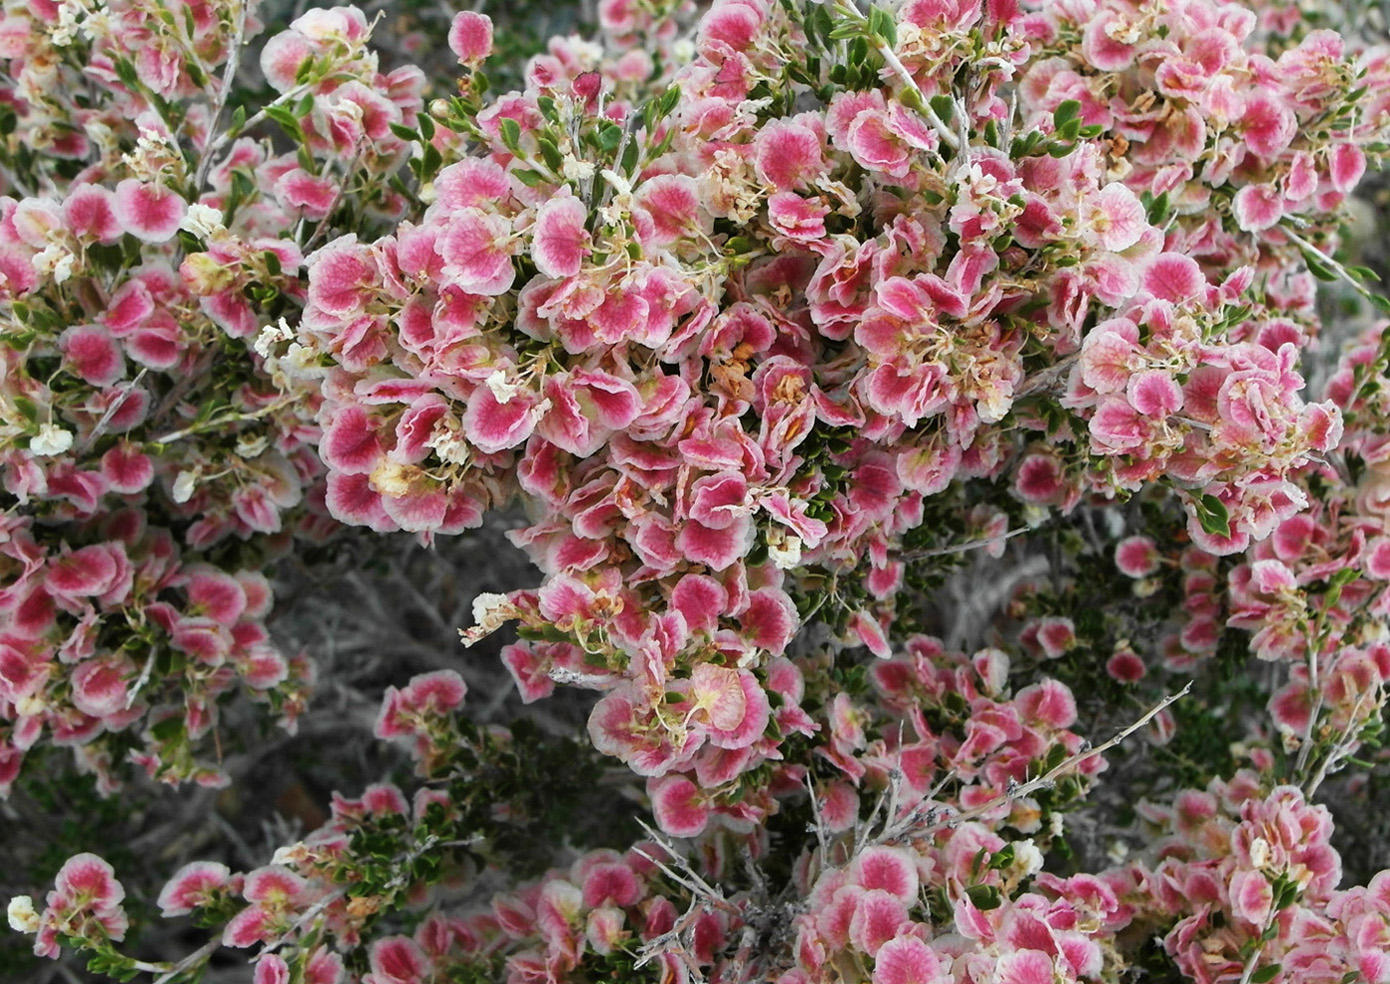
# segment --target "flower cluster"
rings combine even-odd
[[[467,643],[514,624],[500,658],[526,705],[567,685],[595,693],[579,742],[466,710],[464,677],[442,668],[385,691],[374,733],[408,753],[416,776],[334,797],[328,822],[248,871],[193,860],[165,885],[158,908],[214,930],[206,946],[180,962],[146,963],[123,955],[123,890],[100,858],[72,858],[42,912],[21,896],[9,916],[42,956],[85,950],[101,973],[196,977],[218,947],[247,951],[257,984],[627,980],[908,984],[1079,984],[1139,974],[1217,984],[1390,979],[1387,874],[1344,890],[1329,810],[1314,799],[1357,753],[1378,747],[1390,685],[1390,352],[1384,323],[1349,345],[1317,399],[1305,383],[1339,327],[1322,321],[1317,281],[1342,281],[1348,303],[1388,307],[1341,251],[1350,194],[1390,147],[1390,54],[1292,15],[1286,3],[914,0],[880,6],[798,0],[600,1],[598,41],[557,37],[524,66],[520,91],[492,92],[507,25],[462,11],[439,44],[461,77],[433,90],[419,67],[383,70],[367,15],[353,7],[300,11],[241,62],[261,23],[247,1],[65,0],[6,10],[0,25],[0,363],[0,790],[19,780],[22,755],[42,739],[72,747],[109,792],[128,763],[161,780],[221,781],[198,747],[238,687],[294,725],[314,672],[270,643],[268,563],[328,534],[406,532],[429,546],[517,505],[527,517],[510,535],[542,572],[537,587],[476,596]],[[1107,859],[1075,849],[1079,829],[1112,838]]]

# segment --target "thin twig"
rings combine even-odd
[[[214,133],[226,106],[228,96],[234,84],[240,65],[242,49],[244,45],[249,9],[249,0],[241,0],[239,13],[226,65],[209,120],[207,130],[209,135]],[[210,144],[205,149],[200,158],[194,178],[192,192],[195,197],[199,195],[212,163],[214,145]]]
[[[981,805],[966,811],[949,813],[939,821],[939,825],[951,827],[984,816],[1001,806],[1038,790],[1052,787],[1058,778],[1085,760],[1100,755],[1119,744],[1172,704],[1189,693],[1194,685],[1191,680],[1179,691],[1167,696],[1138,719],[1098,746],[1083,745],[1081,749],[1041,775],[1022,783],[1012,783],[1006,792]],[[897,838],[916,831],[886,827],[877,840],[881,842]]]
[[[155,980],[152,984],[168,984],[179,975],[201,963],[205,963],[212,953],[221,947],[222,941],[220,935],[210,939],[197,950],[189,954]]]

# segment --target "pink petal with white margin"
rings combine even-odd
[[[434,964],[416,942],[408,937],[399,936],[381,939],[372,944],[369,957],[371,972],[363,980],[372,984],[422,984],[427,978],[433,979]]]
[[[664,246],[669,245],[698,227],[699,203],[698,185],[694,178],[684,175],[669,174],[656,176],[643,182],[634,192],[634,202],[649,213],[653,224],[655,245]]]
[[[1116,182],[1108,185],[1097,194],[1094,204],[1098,214],[1094,221],[1103,249],[1113,252],[1120,252],[1132,246],[1139,241],[1148,225],[1145,209],[1135,193],[1123,184]]]
[[[531,252],[538,270],[544,275],[556,278],[565,278],[578,273],[589,250],[589,235],[584,226],[589,212],[579,199],[571,196],[553,199],[540,208],[536,218]]]
[[[114,214],[112,193],[103,187],[95,185],[76,185],[71,188],[63,203],[63,215],[69,231],[82,240],[110,243],[120,238],[122,229]]]
[[[899,898],[883,890],[873,889],[865,892],[858,897],[848,929],[849,940],[855,948],[872,956],[911,923],[905,903]]]
[[[510,289],[515,279],[515,270],[510,256],[512,231],[509,222],[500,216],[485,213],[475,208],[467,208],[454,214],[438,248],[445,262],[444,270],[451,283],[468,293],[492,296],[504,294]]]
[[[85,902],[100,910],[118,905],[125,897],[124,889],[116,879],[111,865],[95,854],[81,853],[70,858],[62,867],[56,878],[55,889],[59,896],[70,902]]]
[[[851,880],[864,889],[879,889],[887,892],[906,902],[912,902],[917,896],[919,881],[915,863],[903,850],[887,846],[868,847],[857,855],[849,870]]]
[[[1198,292],[1205,288],[1207,283],[1197,263],[1189,257],[1175,253],[1163,253],[1154,259],[1145,273],[1143,279],[1144,287],[1155,297],[1177,303],[1198,298]]]
[[[530,436],[536,425],[535,400],[532,394],[517,394],[504,403],[499,401],[491,389],[481,386],[470,399],[462,421],[463,430],[469,441],[485,453],[492,454],[520,445]]]
[[[851,616],[848,623],[849,632],[855,637],[877,657],[881,659],[891,658],[892,652],[885,634],[878,621],[865,611],[858,611]]]
[[[490,18],[486,15],[470,11],[463,11],[455,15],[448,34],[448,43],[451,50],[462,64],[479,64],[491,54],[493,43],[493,24]]]
[[[1002,955],[995,966],[994,980],[999,984],[1053,984],[1055,979],[1053,961],[1046,953],[1036,950],[1020,950]]]
[[[1258,232],[1276,225],[1285,213],[1283,198],[1277,189],[1269,185],[1253,184],[1241,188],[1234,197],[1232,205],[1237,224],[1242,230],[1249,232]]]
[[[727,528],[713,529],[691,519],[682,524],[676,536],[675,545],[689,561],[707,564],[712,570],[719,571],[727,569],[751,547],[754,534],[753,524],[747,515],[741,515]]]
[[[694,837],[702,833],[708,823],[709,809],[703,802],[699,788],[688,778],[683,775],[675,775],[649,780],[648,791],[658,826],[668,835],[676,837]]]
[[[1165,417],[1182,407],[1183,391],[1169,374],[1161,370],[1148,370],[1136,374],[1129,380],[1127,396],[1129,403],[1143,415],[1154,418]]]
[[[114,382],[124,374],[125,364],[120,347],[105,327],[98,325],[78,325],[66,329],[59,338],[58,346],[64,357],[64,368],[93,386],[104,387]]]
[[[528,704],[552,694],[556,686],[548,671],[548,661],[542,659],[531,645],[520,643],[506,646],[501,653],[501,658],[516,683],[524,704]]]
[[[123,442],[109,449],[101,458],[101,474],[106,480],[111,491],[126,495],[132,495],[144,490],[152,482],[154,475],[153,464],[148,456],[138,451],[130,444]]]
[[[795,607],[788,595],[779,589],[769,587],[756,590],[749,595],[748,606],[739,616],[739,623],[744,636],[754,645],[767,650],[775,656],[782,653],[794,634],[799,624]]]
[[[1056,680],[1046,679],[1039,683],[1025,688],[1015,696],[1014,702],[1025,722],[1043,724],[1056,729],[1069,728],[1077,720],[1077,708],[1074,696],[1066,685]]]
[[[928,945],[916,937],[904,935],[888,941],[880,947],[875,957],[872,984],[944,984],[950,978],[943,973],[938,956]]]
[[[1338,191],[1344,193],[1350,192],[1360,181],[1366,170],[1366,160],[1364,152],[1356,144],[1344,143],[1334,147],[1330,155],[1329,166],[1329,177],[1334,188]]]
[[[115,189],[114,214],[126,231],[145,242],[160,243],[170,240],[177,231],[187,209],[186,202],[175,192],[157,185],[147,185],[132,177],[120,182]]]
[[[226,865],[217,862],[199,861],[187,864],[178,870],[160,892],[157,903],[164,917],[169,918],[187,914],[197,907],[211,900],[213,893],[228,886],[230,879],[230,872]]]

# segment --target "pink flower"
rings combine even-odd
[[[702,725],[710,743],[722,748],[737,749],[751,745],[763,735],[772,714],[766,693],[749,671],[700,663],[692,672],[689,697],[692,706],[687,716]]]
[[[61,556],[47,568],[46,586],[51,593],[66,597],[86,597],[103,594],[114,584],[122,569],[124,556],[114,544],[95,544]]]
[[[1284,102],[1269,94],[1260,92],[1246,98],[1245,110],[1239,124],[1244,133],[1246,145],[1257,155],[1268,160],[1276,159],[1288,146],[1296,134],[1298,124],[1295,115]]]
[[[759,129],[754,141],[753,159],[760,176],[780,192],[792,192],[806,189],[815,184],[823,175],[826,169],[821,136],[810,126],[796,120],[779,120],[773,119]]]
[[[666,833],[675,837],[694,837],[703,832],[707,825],[710,813],[699,788],[685,775],[674,775],[648,780],[648,791],[658,826]]]
[[[157,903],[164,917],[169,918],[187,914],[194,909],[208,904],[215,900],[219,894],[230,888],[230,871],[225,865],[215,862],[200,861],[187,864],[178,870],[160,892]]]
[[[790,597],[783,591],[766,587],[750,593],[747,607],[739,614],[738,619],[742,632],[749,642],[776,655],[780,655],[795,634],[799,621],[795,606]]]
[[[1106,672],[1110,677],[1118,682],[1127,684],[1139,681],[1146,675],[1147,669],[1143,660],[1134,652],[1128,649],[1117,651],[1106,662]]]
[[[444,262],[444,272],[449,281],[465,292],[495,297],[510,290],[515,280],[515,270],[511,258],[515,243],[510,223],[501,216],[484,212],[477,208],[468,207],[452,214],[438,247]]]
[[[338,199],[339,187],[329,178],[316,176],[298,167],[280,176],[274,187],[276,196],[285,204],[301,210],[306,218],[316,222],[326,218]]]
[[[98,185],[83,184],[71,187],[63,201],[63,213],[65,224],[74,235],[86,240],[103,243],[110,243],[120,238],[123,230],[114,210],[114,197],[110,191]]]
[[[1150,419],[1165,418],[1180,409],[1183,403],[1183,391],[1168,373],[1161,370],[1146,370],[1131,377],[1127,389],[1128,402],[1141,414]]]
[[[856,855],[848,870],[850,879],[864,889],[880,889],[909,904],[915,901],[918,893],[919,881],[916,865],[912,857],[902,849],[884,846],[865,848]]]
[[[365,307],[379,276],[375,260],[367,248],[358,244],[353,234],[335,240],[314,253],[309,259],[309,301],[315,308],[344,321]]]
[[[1158,569],[1160,559],[1154,541],[1147,536],[1137,535],[1124,539],[1117,545],[1115,553],[1115,562],[1120,571],[1130,578],[1146,578]]]
[[[63,353],[66,369],[97,388],[107,386],[124,376],[125,365],[119,345],[106,329],[98,325],[83,325],[67,328],[59,338],[59,350]]]
[[[261,956],[257,959],[253,979],[253,984],[290,984],[291,979],[290,970],[284,959],[277,954],[270,953]]]
[[[1207,283],[1196,261],[1187,256],[1176,253],[1162,253],[1151,262],[1143,277],[1144,288],[1155,297],[1177,303],[1192,300],[1200,300]]]
[[[943,984],[950,979],[944,972],[936,953],[926,944],[915,936],[903,935],[887,941],[880,947],[875,955],[872,984]]]
[[[462,706],[467,690],[466,685],[457,672],[450,670],[439,670],[413,677],[404,688],[389,687],[385,694],[374,730],[378,738],[387,739],[414,736],[421,728],[425,719],[443,717]]]
[[[675,539],[675,545],[689,561],[706,564],[714,571],[724,571],[734,564],[740,557],[744,556],[753,543],[755,532],[751,519],[745,515],[735,517],[730,525],[720,528],[709,527],[691,518],[681,524]]]
[[[1000,957],[994,968],[996,984],[1053,984],[1055,977],[1052,959],[1046,953],[1033,949],[1025,949],[1007,953]]]
[[[115,189],[113,208],[116,219],[126,231],[145,242],[160,243],[170,240],[177,231],[188,207],[183,198],[171,190],[159,185],[148,185],[137,179],[131,178],[120,182]]]
[[[654,233],[652,240],[655,245],[668,246],[700,228],[700,202],[698,186],[696,180],[686,175],[664,174],[645,179],[633,192],[634,203],[644,209],[651,219]]]
[[[505,402],[492,388],[484,386],[475,390],[463,415],[462,424],[464,434],[472,444],[485,453],[494,454],[516,446],[524,442],[535,429],[540,411],[537,398],[532,391],[524,389],[512,394],[504,392]]]
[[[1334,146],[1329,156],[1329,178],[1332,185],[1339,192],[1348,193],[1359,183],[1366,170],[1366,161],[1365,154],[1359,146],[1353,143],[1342,143]]]
[[[56,892],[63,905],[80,908],[89,906],[98,911],[116,909],[125,897],[124,889],[114,876],[114,869],[99,856],[89,853],[82,853],[72,857],[65,862],[55,881]]]
[[[740,517],[750,513],[752,507],[748,500],[748,485],[743,473],[731,471],[702,477],[695,482],[691,490],[690,516],[705,526],[714,529],[726,529]]]
[[[848,941],[857,949],[873,957],[883,945],[897,936],[910,922],[906,904],[897,896],[879,889],[871,889],[857,894],[848,929]]]
[[[505,646],[500,654],[503,662],[515,681],[523,703],[528,704],[552,694],[556,685],[548,672],[549,662],[542,657],[536,644],[519,643]]]
[[[870,613],[861,610],[852,614],[847,624],[849,631],[879,659],[889,659],[892,655],[892,650],[882,626]]]
[[[1136,244],[1149,227],[1144,207],[1137,196],[1125,185],[1115,182],[1105,186],[1095,197],[1093,204],[1095,211],[1092,224],[1098,235],[1102,248],[1112,252],[1121,252]]]
[[[568,196],[551,199],[538,211],[534,228],[531,253],[538,270],[544,275],[557,278],[569,277],[578,273],[582,266],[584,257],[589,254],[589,234],[585,226],[588,216],[587,207],[577,198]]]
[[[1059,730],[1069,728],[1077,720],[1077,709],[1075,699],[1067,686],[1056,680],[1048,679],[1023,689],[1015,696],[1014,701],[1025,721],[1044,725]]]
[[[821,202],[804,199],[793,192],[779,192],[768,199],[768,218],[773,227],[784,236],[796,242],[813,242],[826,236],[825,219],[830,209]]]
[[[1039,620],[1036,629],[1036,638],[1046,658],[1051,659],[1059,658],[1076,645],[1075,631],[1071,618],[1048,616]]]
[[[137,451],[136,446],[123,441],[110,448],[101,458],[101,473],[111,491],[125,495],[134,495],[148,487],[154,479],[154,468],[151,459],[146,455]]]
[[[475,66],[481,63],[491,54],[493,43],[493,25],[491,19],[486,15],[470,11],[462,11],[454,16],[448,35],[448,43],[451,50],[458,58],[461,64]]]
[[[370,972],[363,977],[363,984],[424,984],[427,979],[433,977],[433,963],[416,942],[407,937],[397,936],[379,940],[372,944],[369,954]]]
[[[1258,232],[1276,225],[1285,214],[1284,199],[1276,187],[1264,184],[1251,184],[1243,187],[1235,194],[1232,205],[1237,224],[1243,230],[1249,232]]]

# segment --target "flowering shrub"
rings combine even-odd
[[[436,32],[454,78],[382,66],[383,27],[354,6],[300,11],[290,20],[248,1],[67,0],[7,7],[1,24],[0,303],[4,307],[0,632],[0,793],[23,781],[23,756],[43,743],[71,747],[104,794],[139,772],[168,783],[224,784],[219,719],[239,691],[295,727],[316,674],[271,641],[272,563],[316,545],[396,532],[436,546],[515,506],[527,517],[509,535],[542,573],[539,586],[477,593],[465,644],[511,627],[500,658],[525,705],[588,690],[587,728],[559,736],[478,711],[458,670],[438,668],[385,691],[374,734],[409,755],[416,773],[333,798],[328,821],[255,866],[191,860],[158,893],[157,908],[211,931],[205,944],[170,961],[141,953],[114,868],[90,852],[68,859],[43,907],[19,894],[8,916],[43,958],[79,951],[104,975],[195,981],[225,948],[249,957],[254,984],[629,980],[1021,984],[1154,977],[1203,982],[1390,982],[1390,874],[1345,889],[1331,811],[1316,798],[1349,763],[1374,771],[1390,677],[1390,356],[1381,298],[1343,240],[1359,184],[1390,148],[1390,53],[1284,3],[972,0],[599,2],[595,38],[555,37],[497,94],[509,24],[466,10]],[[432,13],[407,11],[406,53],[422,51]],[[1078,850],[1077,830],[1105,831],[1107,851]]]

